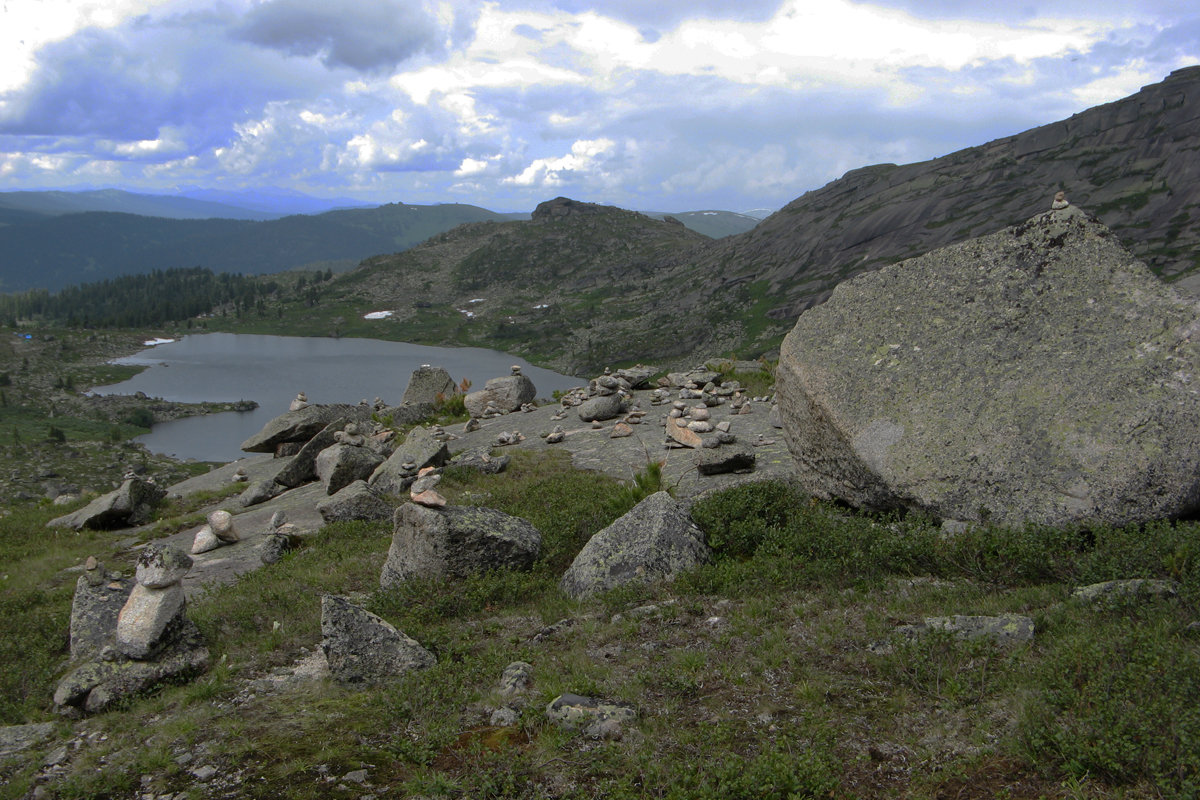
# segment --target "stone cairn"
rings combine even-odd
[[[224,545],[236,543],[240,539],[233,522],[233,516],[226,510],[217,510],[210,513],[207,518],[207,523],[198,530],[193,541],[191,551],[193,555],[208,552]]]
[[[97,607],[95,572],[100,582],[112,579],[92,559],[87,563],[88,573],[77,587],[71,623],[72,654],[89,659],[60,680],[54,694],[55,704],[66,714],[102,712],[130,696],[148,691],[161,683],[193,675],[207,667],[209,655],[196,626],[186,616],[186,599],[181,583],[194,561],[176,547],[155,543],[144,548],[137,561],[134,585],[114,618]],[[106,586],[123,595],[121,582],[114,580]],[[101,603],[111,603],[112,598],[98,598]]]
[[[289,411],[297,411],[307,407],[309,404],[305,392],[300,391],[291,403],[289,407]]]

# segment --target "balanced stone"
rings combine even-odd
[[[185,607],[185,596],[182,588],[178,583],[162,589],[153,589],[137,584],[117,617],[116,645],[121,652],[134,659],[143,660],[151,659],[166,643],[173,625],[183,615]]]
[[[239,541],[239,537],[234,525],[233,518],[229,511],[222,510],[217,510],[210,513],[207,518],[209,525],[216,536],[224,543],[233,543]]]
[[[150,544],[143,549],[137,560],[135,574],[138,583],[150,589],[162,589],[179,583],[193,565],[193,560],[179,549],[171,546],[156,544]]]

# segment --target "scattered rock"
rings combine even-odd
[[[560,727],[569,730],[581,731],[591,738],[616,739],[621,737],[623,726],[636,720],[637,714],[631,705],[619,703],[604,703],[589,697],[567,693],[555,698],[547,707],[546,714],[549,720]]]
[[[6,726],[0,727],[0,759],[23,752],[38,746],[51,738],[54,734],[54,722],[38,723]]]
[[[341,421],[341,426],[350,421],[366,422],[373,410],[368,406],[341,404],[321,404],[306,406],[286,413],[268,422],[259,432],[242,443],[241,450],[248,452],[274,453],[278,445],[286,443],[305,443],[335,421]]]
[[[216,537],[224,543],[235,543],[239,540],[239,536],[235,528],[232,514],[225,510],[216,510],[207,515],[208,523]]]
[[[371,475],[368,481],[372,487],[383,494],[400,495],[405,492],[416,478],[419,470],[427,466],[443,466],[449,459],[449,451],[445,443],[437,440],[429,429],[418,427],[410,432],[402,445],[395,450],[388,459],[378,466]]]
[[[440,367],[433,367],[429,365],[423,365],[412,373],[401,400],[402,404],[423,403],[435,404],[440,400],[447,399],[458,393],[458,388],[448,371]]]
[[[1107,600],[1126,599],[1140,597],[1176,597],[1180,584],[1171,580],[1141,579],[1107,581],[1076,588],[1072,592],[1072,597],[1086,603],[1092,604]]]
[[[1035,633],[1034,621],[1029,617],[1013,614],[1006,614],[997,616],[971,616],[957,615],[949,617],[927,617],[921,625],[902,626],[896,630],[905,635],[917,635],[930,631],[944,631],[952,633],[962,639],[988,638],[1000,643],[1012,643],[1032,640]]]
[[[316,458],[315,466],[317,475],[324,485],[328,495],[333,495],[356,481],[368,479],[384,463],[384,459],[374,452],[363,447],[346,444],[336,444],[321,451]]]
[[[753,447],[742,446],[738,447],[723,447],[715,449],[703,449],[695,452],[695,462],[700,475],[711,475],[735,472],[748,472],[754,469],[756,457]]]
[[[467,394],[464,400],[467,411],[473,417],[484,417],[489,404],[503,413],[515,412],[524,404],[532,402],[536,399],[536,387],[528,376],[519,374],[489,379],[482,390]]]
[[[502,673],[497,690],[501,697],[510,698],[526,692],[532,683],[533,666],[525,662],[517,661],[509,664]]]
[[[578,406],[577,412],[580,419],[586,422],[610,420],[619,416],[623,413],[623,405],[621,397],[615,393],[610,395],[601,395],[590,398]]]
[[[211,551],[220,547],[222,543],[209,524],[205,524],[195,534],[191,548],[191,554],[196,555]]]
[[[70,642],[70,654],[73,662],[99,658],[102,649],[113,644],[117,618],[135,585],[132,578],[116,578],[97,562],[95,567],[89,569],[77,580],[73,601],[69,628]]]
[[[462,452],[454,456],[449,462],[451,466],[457,466],[476,470],[485,474],[498,474],[506,469],[511,460],[509,456],[492,456],[490,447],[481,447]]]

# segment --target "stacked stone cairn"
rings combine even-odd
[[[127,697],[150,690],[161,683],[197,674],[207,668],[209,655],[194,624],[185,616],[186,602],[181,582],[193,564],[189,556],[170,545],[150,544],[141,552],[136,565],[136,584],[132,585],[106,572],[91,558],[77,586],[71,621],[72,653],[76,660],[87,659],[61,680],[54,694],[55,703],[66,713],[95,712],[105,710]],[[110,614],[116,598],[129,592],[116,616]]]

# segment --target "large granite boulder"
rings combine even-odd
[[[373,410],[370,406],[342,404],[307,405],[294,411],[289,411],[270,421],[259,432],[242,443],[241,450],[249,452],[275,453],[278,446],[282,444],[306,442],[332,423],[340,419],[344,422],[362,422],[369,419]]]
[[[805,312],[783,343],[778,371],[778,394],[786,438],[806,490],[870,509],[921,508],[943,518],[1011,524],[1087,522],[1117,525],[1190,514],[1200,506],[1200,397],[1194,389],[1200,370],[1198,307],[1165,285],[1129,254],[1104,225],[1069,205],[1000,232],[924,255],[839,284],[828,302]]]
[[[372,472],[368,482],[376,491],[386,494],[400,495],[415,481],[419,470],[427,466],[442,466],[450,459],[449,451],[445,443],[434,437],[433,432],[429,428],[419,427],[410,431],[403,444]]]
[[[510,412],[518,410],[524,404],[529,403],[536,399],[536,389],[531,379],[526,375],[516,374],[507,376],[489,379],[482,390],[467,394],[463,401],[468,412],[475,419],[483,416],[489,404],[502,412]]]
[[[684,571],[708,562],[711,554],[702,534],[679,503],[666,492],[658,492],[645,499],[609,526],[593,535],[577,556],[562,578],[560,586],[565,593],[577,599],[633,583],[650,583],[671,578]]]
[[[321,646],[328,662],[331,676],[340,683],[350,685],[371,685],[380,683],[389,678],[432,666],[437,662],[436,657],[417,642],[381,618],[351,603],[346,598],[326,594],[321,601]]]
[[[402,404],[419,403],[435,404],[440,399],[447,399],[458,392],[458,387],[448,371],[443,368],[424,365],[412,372],[407,386],[402,397]]]
[[[108,529],[139,525],[149,521],[155,507],[166,495],[165,490],[146,480],[134,476],[124,481],[120,488],[96,499],[80,510],[47,522],[47,527],[81,529]]]
[[[528,570],[541,552],[542,535],[527,521],[485,507],[451,506],[435,509],[412,503],[407,503],[396,510],[392,542],[381,575],[381,586],[388,588],[413,578],[459,578],[498,569]]]

